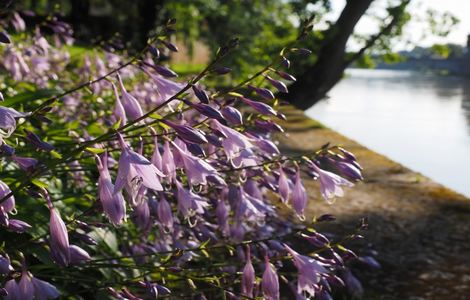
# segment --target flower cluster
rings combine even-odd
[[[282,287],[297,286],[291,291],[298,299],[313,298],[328,299],[334,285],[357,281],[344,263],[353,253],[336,249],[333,242],[323,235],[306,230],[311,224],[305,221],[312,198],[303,185],[302,178],[308,176],[319,180],[323,197],[329,202],[343,194],[342,188],[362,179],[360,166],[350,152],[338,147],[326,147],[303,157],[282,156],[272,136],[283,129],[275,121],[285,118],[271,87],[282,93],[288,92],[287,83],[296,79],[281,68],[288,62],[289,47],[285,49],[275,61],[256,76],[228,90],[215,92],[207,88],[205,78],[227,74],[230,70],[222,65],[223,59],[236,45],[235,39],[222,47],[214,61],[198,75],[188,80],[176,80],[177,74],[162,63],[161,56],[179,50],[166,38],[155,36],[141,53],[127,60],[125,55],[106,52],[73,60],[54,35],[55,47],[37,29],[31,41],[5,46],[2,64],[9,73],[10,82],[24,81],[41,88],[58,88],[57,79],[70,84],[80,79],[85,83],[45,100],[34,100],[17,107],[0,106],[0,142],[6,170],[12,175],[7,182],[0,181],[1,230],[24,233],[19,246],[10,238],[0,250],[0,272],[4,280],[2,292],[9,299],[54,299],[61,291],[89,296],[100,290],[118,299],[136,299],[172,293],[179,297],[187,293],[184,282],[201,293],[222,293],[279,300]],[[302,255],[291,240],[298,231],[304,232],[300,243],[307,252],[318,251],[316,255]],[[285,268],[291,259],[297,271],[288,276],[278,276],[278,269]],[[297,219],[281,218],[279,209],[291,210]],[[54,25],[58,33],[70,30],[67,26],[57,21]],[[104,279],[88,281],[79,274],[95,276],[97,271]],[[254,86],[257,77],[265,77],[267,86]],[[30,264],[10,262],[10,257],[19,256]],[[33,225],[11,217],[17,212]],[[48,276],[58,287],[35,277]],[[21,17],[15,13],[12,18],[19,24]],[[15,196],[26,200],[16,205]],[[70,287],[69,280],[77,282],[78,287]]]

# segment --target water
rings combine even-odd
[[[329,127],[392,159],[437,181],[465,195],[470,197],[470,79],[466,78],[435,76],[406,71],[349,69],[346,76],[329,94],[330,98],[317,104],[305,113]]]

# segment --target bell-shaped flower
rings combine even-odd
[[[54,286],[48,282],[32,277],[31,281],[34,287],[34,295],[36,300],[41,300],[54,299],[59,298],[60,294],[56,287]]]
[[[183,162],[186,174],[191,184],[203,184],[203,185],[207,184],[207,177],[212,176],[219,177],[217,170],[208,163],[202,159],[198,157],[194,156],[190,153],[182,149],[175,143],[173,143],[174,148],[178,154],[181,158]]]
[[[171,80],[165,78],[159,75],[154,74],[149,72],[146,73],[151,77],[155,84],[157,88],[158,98],[157,103],[161,104],[165,101],[166,101],[176,94],[185,87],[185,84],[175,82]]]
[[[69,249],[70,255],[70,263],[76,265],[74,264],[79,264],[90,260],[91,258],[89,254],[83,249],[75,245],[70,245]]]
[[[173,153],[171,149],[169,141],[165,141],[163,149],[162,162],[162,170],[163,172],[171,182],[171,179],[175,177],[176,173],[176,167],[174,158]]]
[[[8,223],[8,229],[17,233],[23,233],[33,227],[29,224],[23,221],[16,219],[10,219]]]
[[[301,170],[297,169],[294,186],[292,192],[291,201],[293,207],[295,211],[299,217],[303,218],[305,209],[307,205],[308,196],[304,186],[300,177],[300,171]]]
[[[213,120],[213,128],[221,132],[225,137],[222,142],[222,145],[226,154],[229,159],[231,159],[238,155],[242,149],[246,150],[254,147],[253,145],[247,137],[241,133],[233,129],[222,124],[216,120]]]
[[[127,91],[123,83],[121,78],[118,73],[118,75],[117,76],[122,95],[121,102],[124,109],[128,118],[132,120],[133,120],[137,119],[144,115],[140,104],[136,98],[129,93]]]
[[[34,169],[36,166],[38,162],[38,160],[34,158],[25,157],[21,157],[14,155],[12,155],[12,160],[16,162],[20,167],[22,169],[26,171],[30,171]]]
[[[18,300],[19,292],[19,287],[15,279],[10,279],[12,280],[8,280],[4,285],[4,288],[8,294],[3,298],[6,300]]]
[[[51,253],[54,261],[60,265],[64,266],[68,266],[70,262],[70,247],[68,234],[66,226],[61,217],[60,214],[55,207],[53,207],[51,202],[49,202],[50,218],[50,243]]]
[[[29,275],[27,271],[23,271],[22,274],[21,278],[18,285],[18,289],[19,293],[17,298],[20,299],[29,300],[33,300],[34,296],[35,289],[30,276]]]
[[[163,123],[171,127],[177,133],[178,137],[190,143],[200,144],[208,142],[205,136],[204,132],[196,128],[186,125],[177,124],[173,122],[166,120],[162,120]]]
[[[279,168],[279,172],[278,189],[279,194],[283,203],[287,203],[289,199],[290,192],[289,181],[281,165]]]
[[[120,121],[121,126],[126,124],[127,123],[127,119],[124,107],[121,102],[117,88],[114,83],[111,83],[116,100],[115,105],[113,112],[114,121],[116,122]]]
[[[13,195],[11,195],[6,199],[2,202],[0,204],[0,208],[1,206],[3,212],[6,213],[11,213],[15,208],[15,199]],[[11,190],[6,183],[0,180],[0,199],[2,199],[13,192]]]
[[[261,114],[266,115],[272,115],[277,116],[277,112],[270,106],[262,102],[251,100],[247,98],[243,97],[239,98],[245,103],[252,107],[255,110]]]
[[[247,246],[246,257],[246,261],[245,265],[243,269],[241,281],[241,291],[242,295],[251,298],[253,297],[253,292],[255,284],[256,277],[255,276],[255,271],[253,266],[251,260],[250,246]]]
[[[209,206],[206,200],[200,196],[189,190],[184,188],[180,182],[176,180],[178,207],[179,212],[186,218],[192,217],[196,214],[203,214],[205,208]]]
[[[279,285],[279,279],[275,267],[269,262],[269,258],[265,255],[265,270],[262,277],[262,285],[263,295],[266,300],[280,300]]]
[[[114,186],[112,183],[107,164],[108,164],[107,153],[105,152],[102,161],[97,155],[96,158],[98,170],[100,175],[98,181],[98,192],[101,203],[103,208],[103,212],[112,224],[116,225],[120,225],[126,218],[126,206],[124,198],[121,191],[114,193]]]
[[[304,291],[310,294],[312,297],[315,296],[316,288],[321,278],[322,274],[326,274],[328,271],[321,263],[310,257],[305,256],[300,254],[288,246],[284,245],[285,248],[293,258],[294,265],[295,265],[298,271],[297,286],[297,292],[301,293]]]
[[[171,207],[169,203],[163,195],[157,205],[157,218],[160,223],[169,230],[172,230],[174,221],[173,219],[173,215]]]
[[[319,176],[320,186],[320,190],[323,197],[327,202],[332,203],[336,196],[341,197],[345,194],[341,186],[353,187],[353,183],[331,172],[324,170],[320,169],[313,161],[310,166]]]
[[[243,119],[242,115],[239,110],[230,106],[225,106],[221,111],[222,115],[224,116],[227,121],[235,125],[240,125],[243,123]]]
[[[147,188],[159,191],[164,191],[158,176],[164,177],[165,175],[154,165],[147,159],[133,150],[127,145],[122,136],[118,133],[118,137],[122,150],[118,165],[119,167],[114,188],[114,194],[118,193],[126,184],[132,185],[132,182],[129,182],[129,178],[134,181],[138,178],[137,182],[141,182],[141,184]]]
[[[152,132],[154,135],[154,151],[151,160],[152,164],[154,164],[157,168],[158,169],[164,171],[162,167],[162,157],[159,148],[158,140],[156,134],[156,133],[152,128]]]
[[[141,201],[141,202],[134,206],[133,209],[133,221],[141,231],[146,231],[150,228],[151,224],[150,213],[150,209],[148,203],[148,201]]]
[[[16,118],[25,117],[29,115],[29,113],[22,113],[8,107],[4,107],[0,106],[0,138],[7,138],[13,133],[16,128]]]
[[[0,274],[6,275],[10,273],[10,272],[14,270],[12,266],[11,267],[10,259],[7,257],[0,255]]]

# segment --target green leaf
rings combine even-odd
[[[33,184],[37,186],[37,187],[44,188],[48,188],[48,184],[37,179],[32,179],[31,182]]]
[[[54,89],[43,89],[41,90],[31,91],[18,94],[5,100],[6,101],[2,102],[2,106],[10,107],[16,104],[19,104],[29,102],[40,99],[44,98],[48,98],[58,94],[59,92],[58,90]]]
[[[53,157],[58,159],[62,159],[62,155],[56,151],[54,150],[53,149],[50,153]]]
[[[87,151],[94,154],[100,154],[105,152],[105,149],[95,148],[87,147],[86,150]]]

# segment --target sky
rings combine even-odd
[[[405,36],[414,44],[422,46],[430,46],[436,43],[454,43],[462,45],[466,44],[468,34],[470,34],[470,0],[412,0],[410,9],[413,19],[406,27]],[[446,11],[460,19],[460,23],[454,27],[450,34],[444,38],[428,36],[423,39],[421,34],[425,31],[427,24],[423,21],[418,20],[424,17],[426,11],[430,8],[436,10],[442,13]],[[376,22],[370,17],[361,19],[357,26],[357,32],[361,34],[372,34],[376,32],[377,28]],[[346,0],[331,0],[333,11],[328,18],[334,19],[338,16],[345,4]],[[370,9],[380,13],[388,2],[384,0],[377,0]],[[403,41],[398,43],[394,46],[394,50],[410,49],[414,46]],[[353,43],[348,47],[353,48],[359,47]]]

